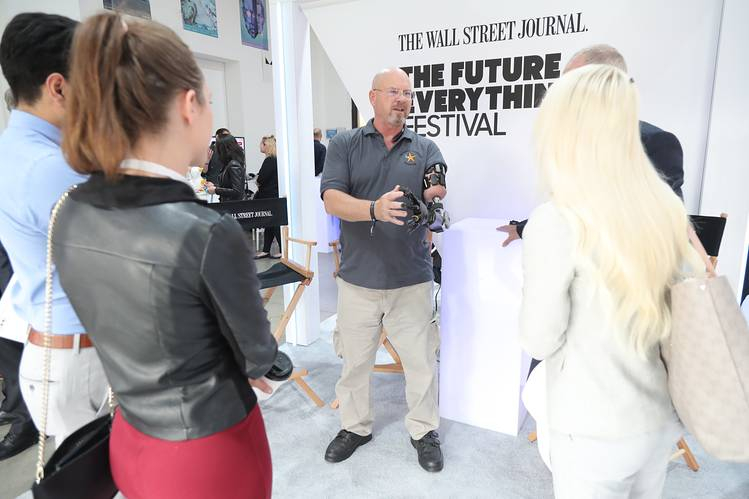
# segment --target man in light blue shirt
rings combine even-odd
[[[73,171],[65,161],[60,146],[60,129],[55,125],[27,111],[15,109],[11,114],[8,126],[0,137],[0,174],[6,186],[14,186],[0,195],[0,237],[10,256],[11,262],[17,277],[16,285],[9,290],[16,312],[38,331],[44,331],[44,292],[46,269],[46,244],[48,224],[52,208],[61,195],[71,186],[85,181],[86,177]],[[83,332],[83,328],[64,293],[55,274],[53,285],[53,318],[52,333],[57,334],[71,334]]]
[[[8,253],[18,282],[9,290],[15,311],[30,327],[20,366],[21,393],[38,428],[46,415],[41,412],[45,322],[44,318],[47,234],[51,210],[61,195],[73,185],[85,181],[86,177],[75,173],[66,162],[60,148],[62,122],[64,117],[69,51],[77,22],[62,16],[37,14],[19,14],[7,25],[0,42],[0,65],[16,102],[6,129],[0,137],[0,173],[7,187],[0,197],[0,238]],[[51,341],[52,363],[47,426],[47,433],[56,437],[57,446],[68,435],[95,417],[102,403],[107,384],[98,357],[64,292],[55,273],[53,283]],[[5,454],[7,458],[18,450],[16,446]]]

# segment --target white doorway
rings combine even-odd
[[[230,129],[228,121],[227,110],[226,82],[225,67],[224,63],[218,61],[196,57],[197,62],[204,75],[208,87],[212,93],[212,101],[213,120],[212,133],[217,129],[222,127]]]

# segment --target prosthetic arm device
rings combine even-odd
[[[445,210],[440,197],[434,197],[432,201],[428,204],[427,224],[430,230],[438,233],[449,228],[450,222],[449,213]],[[446,180],[447,166],[443,163],[436,163],[426,168],[424,180],[424,189],[434,186],[439,185],[446,187]]]
[[[427,225],[432,232],[440,233],[445,229],[449,228],[450,222],[449,213],[445,210],[440,197],[434,197],[432,201],[426,204],[410,190],[406,188],[402,188],[405,200],[403,205],[410,215],[407,224],[411,231],[415,230],[422,225]],[[424,189],[439,185],[446,187],[446,178],[447,166],[443,163],[436,163],[426,168],[424,179]]]

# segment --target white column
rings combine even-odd
[[[729,215],[719,255],[719,273],[726,275],[739,295],[743,285],[743,271],[746,260],[747,226],[749,219],[749,163],[746,157],[746,146],[749,141],[749,127],[746,122],[749,111],[749,95],[745,85],[749,77],[749,66],[746,62],[746,48],[749,44],[749,34],[743,22],[749,15],[749,3],[744,0],[725,0],[719,42],[714,89],[700,207],[700,214],[716,216],[725,211]]]
[[[270,30],[273,55],[273,67],[279,184],[280,195],[288,198],[289,229],[292,236],[304,239],[314,240],[316,236],[318,192],[314,183],[313,123],[311,77],[310,34],[309,23],[298,5],[291,0],[270,0]],[[312,284],[305,292],[287,329],[287,341],[294,344],[308,345],[317,339],[320,333],[319,288],[317,279],[313,279]],[[290,245],[290,257],[296,261],[303,263],[305,249],[297,245]],[[289,302],[294,289],[287,285],[284,291],[285,305]],[[313,271],[317,271],[317,254],[315,250],[311,263]],[[317,244],[327,244],[326,240]]]

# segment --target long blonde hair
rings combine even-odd
[[[541,179],[554,203],[561,208],[575,229],[581,254],[590,256],[599,271],[600,278],[613,297],[616,321],[626,326],[628,343],[642,356],[669,335],[671,325],[669,287],[683,275],[685,268],[698,269],[701,261],[688,240],[689,219],[681,200],[659,176],[646,154],[641,143],[638,118],[639,96],[633,81],[622,71],[609,65],[587,65],[566,74],[549,89],[540,108],[535,128],[536,149]]]

